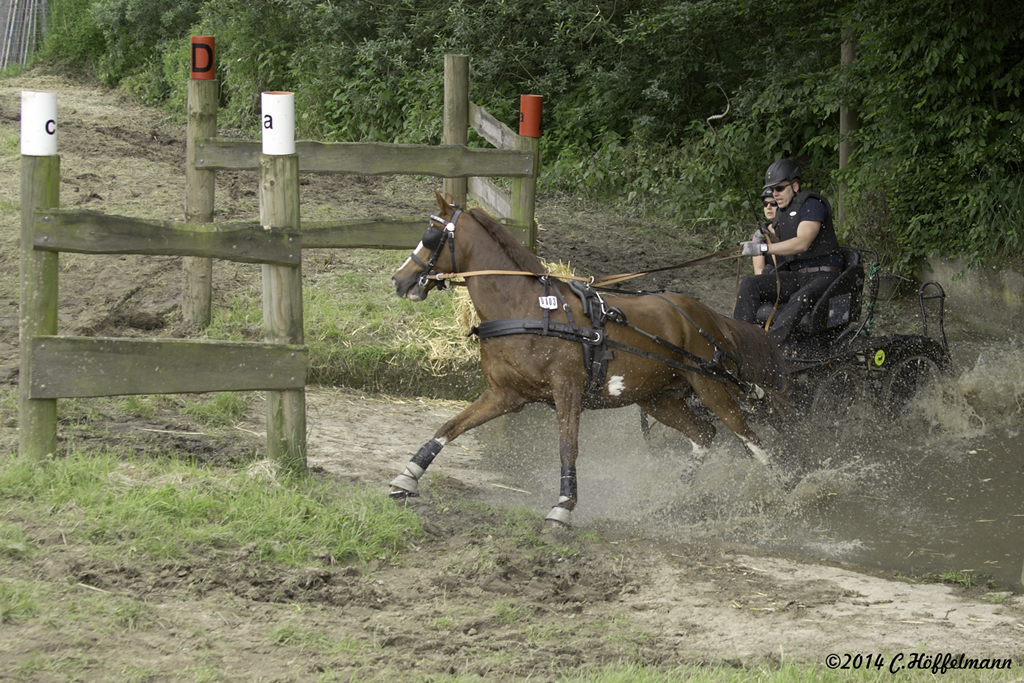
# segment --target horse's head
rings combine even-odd
[[[455,226],[462,211],[454,204],[450,195],[442,197],[440,193],[435,191],[439,210],[438,214],[430,217],[428,227],[421,240],[409,257],[395,273],[392,278],[398,296],[415,301],[423,301],[431,289],[444,287],[444,281],[428,278],[432,274],[455,271],[455,255],[454,236]]]

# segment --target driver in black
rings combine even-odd
[[[776,271],[747,277],[741,282],[734,311],[734,318],[752,323],[756,322],[756,312],[761,304],[779,302],[769,332],[780,342],[786,340],[793,328],[841,273],[844,262],[833,226],[831,209],[827,200],[814,192],[801,189],[801,173],[797,164],[788,158],[772,163],[766,172],[764,189],[771,191],[778,206],[773,224],[776,239],[770,242],[755,240],[743,243],[743,255],[764,256],[768,264],[777,263]]]

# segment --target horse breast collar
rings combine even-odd
[[[590,319],[593,331],[599,338],[600,342],[583,344],[584,365],[588,374],[588,381],[584,393],[584,403],[599,397],[605,382],[608,361],[614,358],[614,352],[608,346],[608,340],[604,332],[605,323],[609,319],[625,323],[625,317],[618,308],[608,309],[598,293],[585,284],[575,281],[568,281],[568,287],[580,298],[583,308],[583,314]],[[572,323],[572,316],[567,305],[565,308]]]

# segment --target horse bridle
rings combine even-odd
[[[431,277],[439,274],[434,267],[447,242],[449,248],[453,272],[459,271],[455,265],[454,238],[455,225],[462,210],[457,204],[450,220],[446,221],[441,216],[431,215],[427,228],[421,240],[422,245],[431,250],[431,256],[428,263],[424,263],[416,254],[414,250],[411,254],[410,259],[424,270],[418,281],[419,287],[425,287]],[[443,290],[447,284],[447,280],[434,278],[437,282],[436,289]],[[435,227],[434,222],[441,224],[443,228]]]

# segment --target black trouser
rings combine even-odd
[[[780,342],[788,337],[792,329],[813,306],[833,281],[840,275],[836,272],[819,272],[803,273],[798,271],[780,270],[778,274],[778,286],[775,272],[745,277],[740,285],[733,317],[747,322],[756,323],[756,312],[763,303],[774,303],[778,296],[779,304],[769,331]]]

